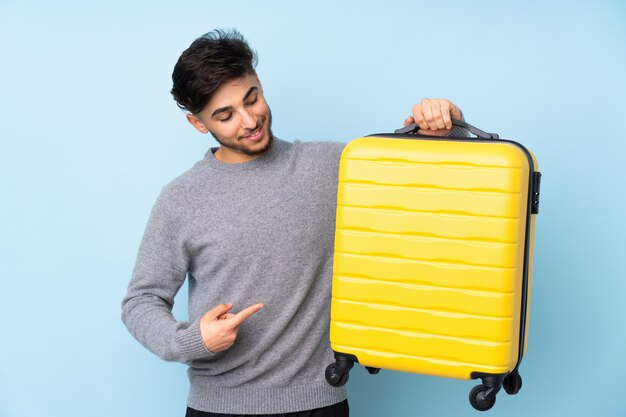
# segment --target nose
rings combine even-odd
[[[246,129],[254,129],[257,125],[257,117],[253,114],[249,112],[245,109],[242,113],[242,127]]]

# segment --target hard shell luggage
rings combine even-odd
[[[356,139],[347,145],[341,157],[339,176],[330,331],[330,341],[336,360],[326,368],[326,380],[333,386],[344,386],[354,362],[360,363],[373,375],[381,368],[462,379],[481,379],[482,383],[470,391],[470,404],[480,411],[491,409],[502,386],[508,394],[516,394],[523,384],[518,369],[526,347],[535,215],[538,211],[540,175],[535,157],[520,144],[480,130],[463,122],[454,121],[455,125],[468,128],[477,138],[434,137],[415,134],[415,124],[391,134],[378,134]]]

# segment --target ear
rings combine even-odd
[[[186,117],[189,123],[197,130],[201,133],[205,134],[209,132],[208,128],[205,125],[196,115],[192,114],[187,114]]]

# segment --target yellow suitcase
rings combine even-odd
[[[326,368],[326,379],[333,386],[344,386],[354,362],[364,365],[372,375],[381,368],[462,379],[481,379],[482,383],[470,391],[470,405],[481,411],[491,409],[502,386],[508,394],[517,394],[522,382],[518,368],[526,347],[535,215],[538,211],[540,175],[535,157],[520,144],[480,130],[463,122],[454,121],[455,125],[465,127],[479,137],[475,138],[430,137],[415,134],[415,124],[391,134],[378,134],[356,139],[347,145],[341,157],[339,176],[330,331],[330,341],[336,360]]]

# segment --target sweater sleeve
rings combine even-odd
[[[215,355],[206,348],[200,333],[199,319],[192,322],[176,321],[172,314],[174,298],[186,278],[189,260],[182,231],[184,223],[180,220],[181,214],[181,201],[170,188],[166,187],[162,191],[153,208],[140,246],[134,270],[125,296],[122,302],[122,320],[132,335],[145,347],[164,360],[188,363],[197,359],[207,359]]]

